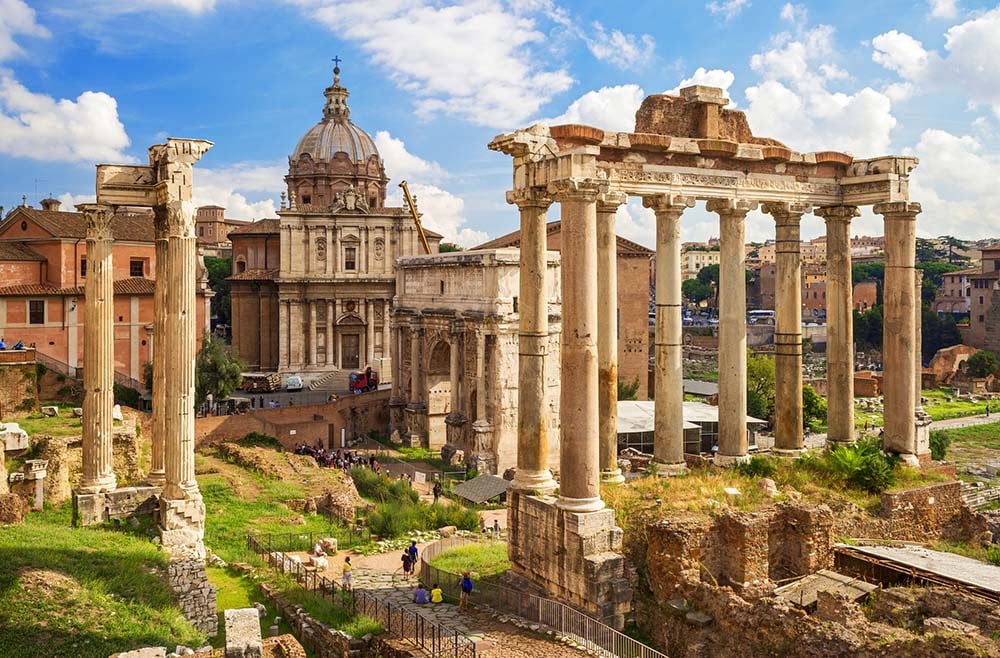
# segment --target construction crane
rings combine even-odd
[[[405,179],[398,184],[403,190],[405,199],[409,207],[419,234],[420,239],[424,249],[425,254],[430,254],[431,250],[417,210],[415,201],[411,195]]]

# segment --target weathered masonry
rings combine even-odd
[[[614,393],[598,376],[612,357],[600,318],[614,315],[614,297],[605,294],[615,273],[613,248],[601,236],[613,231],[615,210],[633,195],[656,212],[655,461],[661,474],[684,469],[681,313],[680,223],[684,210],[702,199],[720,219],[719,451],[714,461],[724,466],[747,460],[746,379],[745,218],[758,207],[775,219],[777,243],[776,266],[776,449],[793,454],[802,450],[800,221],[809,211],[826,219],[828,254],[829,437],[834,443],[854,440],[850,225],[860,206],[871,205],[885,219],[885,445],[912,463],[928,451],[927,426],[916,397],[918,308],[914,277],[916,204],[909,201],[908,176],[918,161],[913,157],[890,156],[861,160],[840,152],[799,153],[772,139],[753,136],[743,112],[724,109],[729,102],[720,89],[698,86],[682,89],[679,96],[648,96],[636,114],[635,132],[608,132],[588,125],[535,126],[496,136],[489,147],[513,157],[513,186],[506,198],[520,209],[522,236],[544,235],[546,210],[554,202],[560,203],[563,237],[561,256],[562,290],[560,492],[558,500],[534,494],[551,492],[555,486],[546,467],[546,406],[537,374],[545,361],[544,284],[521,290],[518,467],[511,513],[515,534],[510,548],[514,568],[578,604],[612,618],[621,612],[620,566],[609,555],[620,535],[600,496],[600,479],[617,479],[612,423],[599,423],[599,400]],[[521,281],[537,280],[544,275],[544,238],[521,244]],[[542,536],[557,539],[550,528],[533,526],[535,522],[557,525],[564,550],[544,556],[531,553],[529,545]]]

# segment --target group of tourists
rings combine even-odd
[[[296,445],[294,452],[299,455],[307,455],[313,457],[320,467],[341,468],[347,473],[354,467],[369,468],[377,473],[381,473],[381,467],[375,455],[362,455],[355,451],[340,449],[335,451],[326,449],[319,445],[312,447],[304,443]]]
[[[21,350],[25,349],[24,342],[19,340],[9,349],[17,350]],[[0,350],[6,350],[8,349],[6,341],[4,337],[0,337]],[[35,348],[35,343],[31,343],[30,347],[33,349]]]
[[[443,602],[443,591],[436,582],[429,592],[421,581],[418,583],[414,591],[413,600],[415,604],[439,604]],[[473,583],[469,572],[464,572],[462,577],[457,584],[459,588],[459,607],[460,609],[468,606],[473,587]]]

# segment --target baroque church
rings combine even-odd
[[[341,85],[337,66],[332,86],[326,88],[322,119],[302,136],[289,159],[287,186],[277,218],[258,221],[231,231],[233,271],[231,279],[233,349],[251,370],[304,375],[313,380],[323,378],[332,384],[345,385],[347,372],[372,366],[387,380],[390,372],[390,311],[396,288],[395,259],[424,253],[417,228],[409,208],[385,206],[389,179],[372,137],[350,120],[347,89]],[[442,236],[424,229],[432,253],[436,253]]]

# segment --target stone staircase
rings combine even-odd
[[[349,382],[350,370],[335,370],[318,377],[308,384],[309,389],[313,391],[320,390],[329,390],[337,392],[349,391]]]

